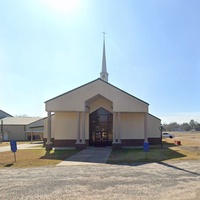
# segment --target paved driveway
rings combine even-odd
[[[200,200],[200,161],[189,161],[191,162],[163,163],[140,164],[131,166],[129,165],[111,165],[107,164],[85,165],[60,166],[54,167],[42,167],[26,169],[13,169],[11,170],[8,168],[0,170],[0,175],[1,179],[0,184],[0,199],[12,200],[19,199],[27,200],[38,199],[42,200],[45,199],[51,200],[58,199],[75,199],[79,200],[81,199],[98,200],[103,199],[110,200],[120,199],[133,200],[170,200]]]

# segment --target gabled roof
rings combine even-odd
[[[95,80],[88,83],[56,97],[49,100],[45,102],[45,109],[46,111],[55,112],[65,112],[63,111],[72,112],[81,112],[85,111],[88,105],[85,105],[89,102],[92,103],[91,100],[92,98],[95,102],[96,97],[102,97],[110,101],[112,105],[111,107],[112,107],[113,112],[148,112],[148,106],[149,104],[126,92],[103,80],[99,78]]]
[[[149,113],[148,113],[150,116],[159,120],[161,120],[161,119]]]
[[[3,125],[27,125],[36,121],[43,118],[38,117],[7,117],[2,119],[3,123]]]
[[[72,92],[86,86],[87,85],[88,85],[99,80],[107,84],[120,91],[128,95],[133,98],[138,100],[148,105],[149,105],[148,103],[130,94],[115,86],[105,81],[100,78],[98,78],[94,80],[85,84],[74,89],[62,94],[55,97],[44,102],[45,103],[46,103],[60,97]]]
[[[7,113],[2,110],[0,110],[0,119],[4,118],[5,117],[13,117],[13,116]]]
[[[41,118],[40,119],[33,122],[29,124],[29,128],[35,128],[40,127],[44,127],[44,120],[45,119]]]

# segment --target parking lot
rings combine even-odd
[[[200,199],[200,161],[183,161],[185,162],[155,163],[144,164],[140,163],[136,165],[111,165],[107,164],[89,165],[80,165],[56,167],[44,167],[20,169],[4,169],[0,170],[0,175],[1,179],[0,184],[0,199],[12,200],[15,199],[89,199],[143,199],[147,199],[151,200],[160,199],[182,199],[195,200]]]

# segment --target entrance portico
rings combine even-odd
[[[116,145],[121,146],[120,133],[120,112],[113,112],[113,102],[107,99],[101,95],[96,95],[90,98],[85,101],[85,111],[68,112],[68,111],[59,112],[55,111],[47,111],[47,137],[46,148],[51,150],[52,146],[52,125],[51,127],[52,120],[51,113],[55,112],[54,113],[53,121],[59,121],[60,125],[62,126],[61,122],[60,115],[69,115],[73,116],[75,112],[76,118],[76,127],[72,130],[76,131],[76,136],[75,141],[71,140],[65,141],[66,144],[74,146],[79,149],[83,149],[87,146],[109,146]],[[58,142],[56,136],[53,136],[55,143],[61,145],[61,142]],[[54,127],[53,132],[58,132],[60,128]],[[75,124],[71,124],[71,130],[74,125]],[[67,134],[67,129],[66,132]]]
[[[73,140],[69,139],[63,140],[60,142],[55,135],[55,133],[53,134],[54,136],[52,137],[52,127],[51,125],[52,121],[51,112],[48,112],[47,129],[47,137],[46,148],[47,150],[51,150],[53,146],[52,139],[54,139],[54,145],[59,146],[63,146],[64,142],[67,146],[74,146],[79,149],[83,149],[87,146],[93,146],[97,147],[108,146],[113,146],[113,148],[117,148],[121,147],[120,124],[120,113],[111,113],[103,108],[100,108],[94,112],[90,114],[85,112],[76,112],[76,128],[73,129],[76,130],[76,138]],[[53,121],[55,121],[55,117],[59,116],[58,114],[54,114],[54,118]],[[54,129],[54,131],[58,131],[58,129]],[[86,133],[86,130],[90,132]],[[87,128],[85,127],[89,127],[89,129]],[[71,115],[73,114],[72,112]]]

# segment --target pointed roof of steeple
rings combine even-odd
[[[100,74],[100,78],[105,81],[108,82],[108,76],[106,63],[106,59],[105,46],[105,32],[103,32],[104,36],[103,37],[103,49],[102,64],[102,70]]]
[[[107,72],[106,62],[106,58],[105,47],[105,36],[104,34],[103,43],[103,51],[102,64],[102,72]]]

